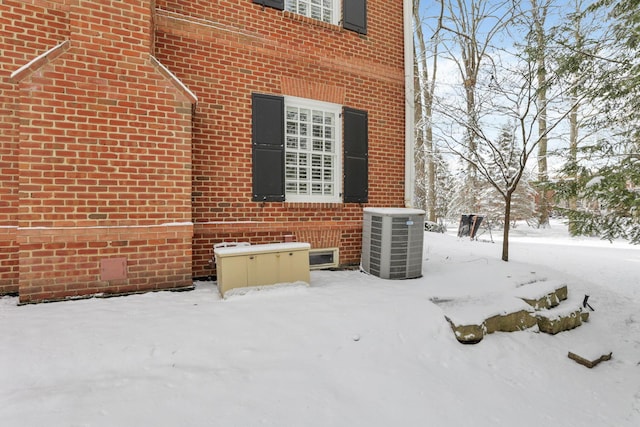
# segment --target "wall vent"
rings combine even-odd
[[[422,260],[424,233],[424,211],[415,209],[395,208],[365,208],[364,212],[363,225],[363,240],[361,266],[364,271],[373,275],[387,279],[405,279],[422,277]]]

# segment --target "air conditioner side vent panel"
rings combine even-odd
[[[365,208],[363,216],[363,240],[361,266],[364,271],[382,278],[391,279],[404,279],[420,277],[422,273],[422,260],[424,233],[424,211],[415,209],[385,208]]]

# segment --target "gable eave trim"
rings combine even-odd
[[[10,80],[15,83],[19,83],[27,77],[41,68],[45,65],[53,61],[68,50],[71,44],[69,40],[67,40],[39,55],[10,74]]]
[[[156,58],[152,54],[150,57],[152,63],[160,72],[162,74],[172,82],[174,86],[187,97],[192,104],[196,104],[198,100],[197,96],[175,75]]]

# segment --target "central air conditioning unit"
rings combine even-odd
[[[364,208],[361,269],[366,272],[385,279],[407,279],[422,277],[422,262],[424,231],[424,218],[425,214],[424,210],[401,208]]]

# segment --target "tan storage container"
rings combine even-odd
[[[310,243],[281,243],[234,247],[214,248],[217,272],[217,282],[220,293],[224,296],[227,291],[234,288],[269,285],[284,283],[303,282],[309,284],[310,280],[309,263],[309,255]]]

